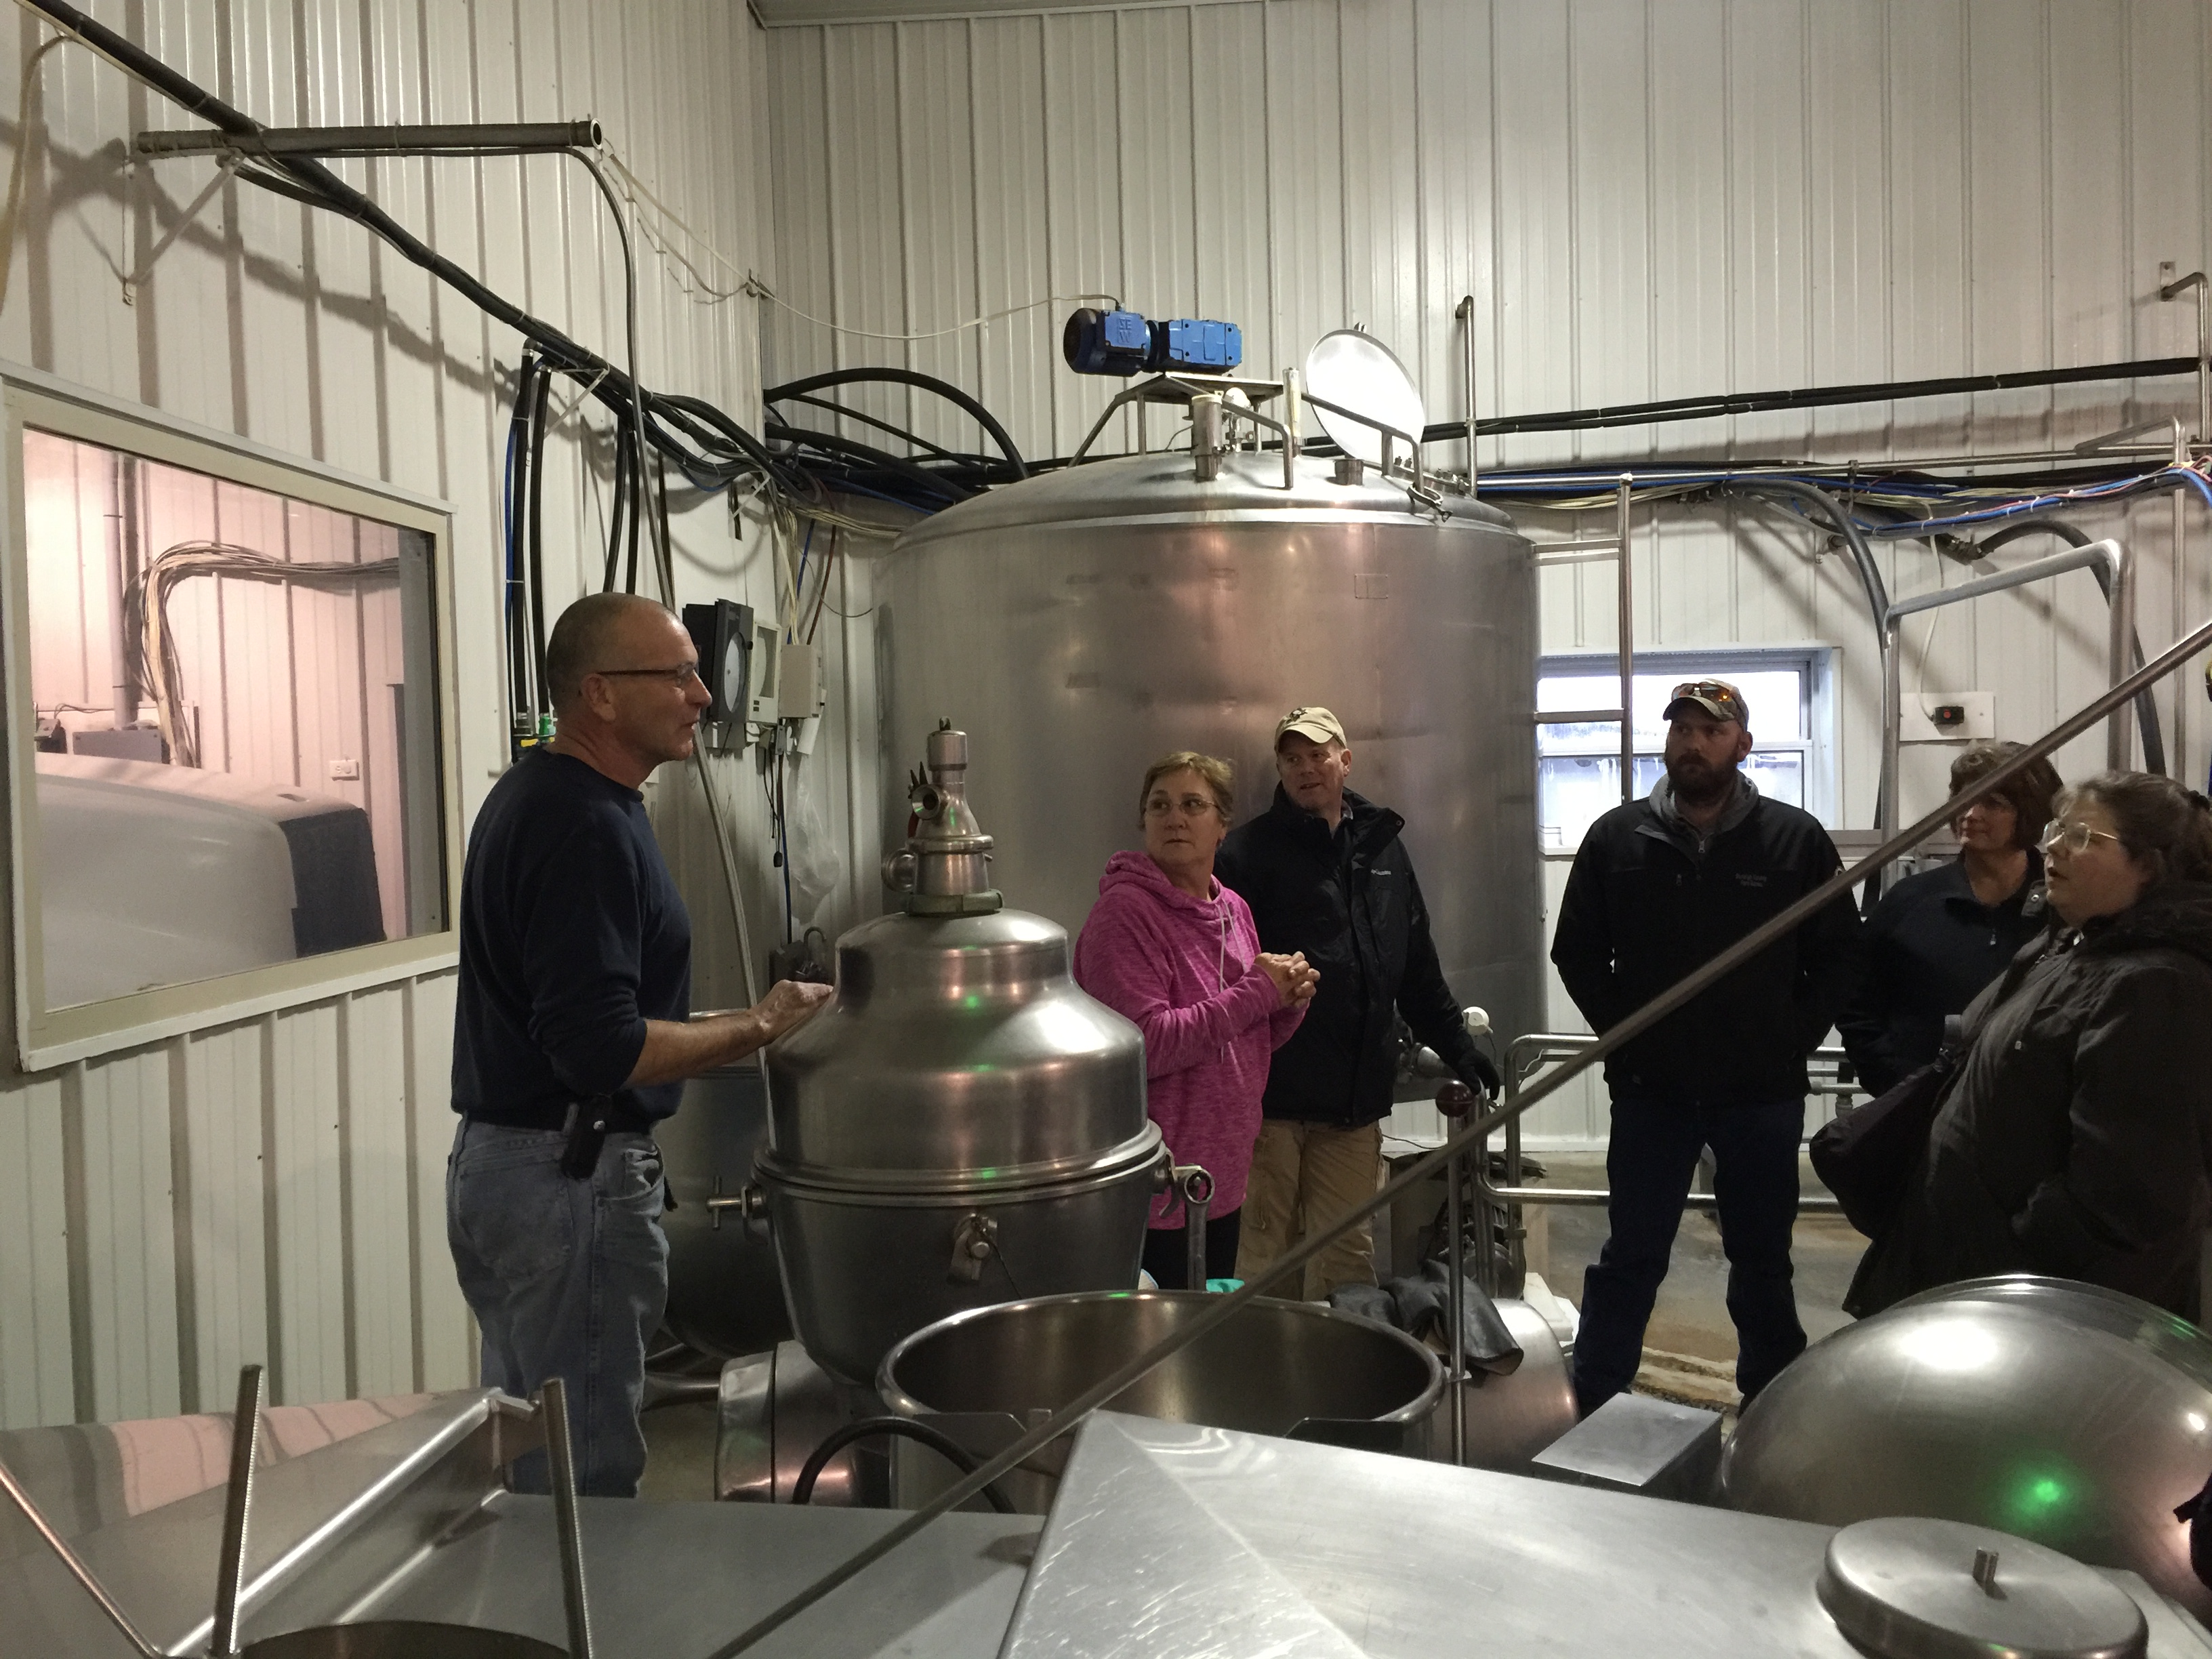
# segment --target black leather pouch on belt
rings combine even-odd
[[[601,1096],[573,1103],[569,1109],[566,1142],[560,1165],[562,1174],[571,1180],[589,1180],[594,1172],[606,1138],[611,1097]]]

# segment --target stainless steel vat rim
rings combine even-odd
[[[1455,530],[1518,535],[1504,512],[1469,497],[1446,497],[1443,524],[1412,510],[1405,484],[1375,476],[1359,485],[1338,485],[1331,477],[1333,463],[1316,458],[1298,460],[1297,489],[1283,489],[1280,453],[1228,453],[1219,478],[1202,484],[1194,478],[1188,453],[1157,451],[1065,468],[988,492],[922,520],[900,535],[894,550],[904,551],[944,538],[1032,526],[1112,524],[1133,527],[1279,521],[1303,525],[1392,525],[1430,532]]]
[[[1037,1308],[1078,1303],[1127,1302],[1204,1303],[1218,1294],[1207,1291],[1135,1290],[1079,1291],[984,1305],[951,1315],[902,1338],[886,1352],[876,1371],[876,1387],[888,1410],[906,1417],[928,1415],[935,1409],[898,1389],[893,1379],[894,1366],[902,1355],[925,1340],[963,1325],[1013,1316]],[[1379,1322],[1333,1310],[1319,1303],[1257,1296],[1247,1305],[1334,1323],[1349,1323],[1389,1338],[1426,1364],[1430,1381],[1413,1400],[1394,1412],[1370,1420],[1380,1423],[1399,1424],[1419,1421],[1435,1409],[1442,1396],[1445,1380],[1443,1364],[1432,1351],[1409,1334]]]
[[[1090,1190],[1157,1165],[1165,1148],[1157,1125],[1148,1121],[1143,1132],[1103,1153],[982,1170],[958,1168],[901,1170],[784,1163],[766,1147],[755,1155],[755,1174],[763,1182],[824,1201],[860,1204],[929,1205],[953,1199],[1010,1202]]]
[[[1890,1517],[1862,1522],[1841,1529],[1829,1540],[1816,1588],[1820,1601],[1847,1638],[1881,1659],[2139,1659],[2148,1648],[2148,1623],[2135,1601],[2105,1576],[2058,1552],[1989,1527],[1922,1517]]]

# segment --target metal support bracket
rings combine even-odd
[[[241,158],[232,155],[221,158],[216,173],[184,210],[174,224],[169,228],[130,274],[121,280],[123,303],[134,306],[137,288],[150,278],[155,267],[179,235],[196,220],[234,175]]]
[[[255,134],[239,134],[214,130],[143,130],[132,140],[133,153],[149,158],[202,155],[270,160],[289,156],[337,157],[545,154],[599,147],[603,135],[596,120],[587,118],[567,122],[518,124],[434,124],[264,129]]]

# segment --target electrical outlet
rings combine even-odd
[[[334,758],[329,763],[328,772],[331,781],[358,781],[362,776],[361,763],[357,758]]]
[[[1904,695],[1900,714],[1900,741],[1907,743],[1960,743],[1994,738],[1993,694],[1983,691],[1950,692],[1925,691]]]

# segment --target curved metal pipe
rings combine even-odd
[[[1790,479],[1759,477],[1730,482],[1720,487],[1724,490],[1754,496],[1789,495],[1810,503],[1834,526],[1849,549],[1864,588],[1878,638],[1881,635],[1889,605],[1885,581],[1863,532],[1834,496],[1815,486]]]
[[[1973,545],[1984,556],[2014,539],[2039,532],[2052,534],[2077,549],[2090,545],[2093,539],[2073,525],[2054,519],[2027,519],[2010,523]],[[2166,772],[2162,727],[2153,693],[2147,690],[2136,698],[2137,722],[2143,750],[2145,770],[2163,775]],[[2089,567],[2109,605],[2116,600],[2111,573],[2103,563]],[[2139,668],[2145,659],[2139,629],[2129,629],[2133,667]]]

